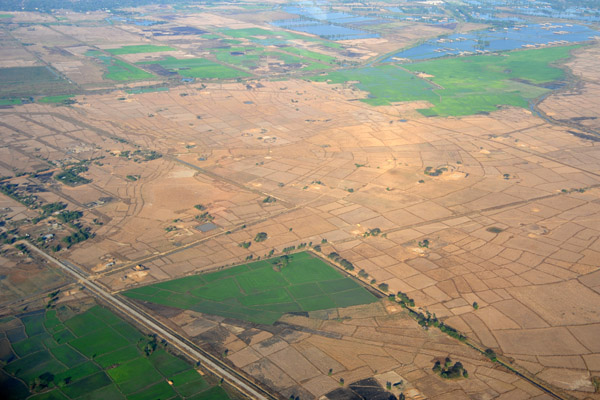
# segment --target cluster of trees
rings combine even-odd
[[[258,232],[260,233],[257,233],[254,239],[255,242],[260,242],[265,241],[268,237],[267,233],[263,232]]]
[[[79,164],[65,169],[55,175],[55,179],[67,185],[72,186],[76,186],[86,184],[91,182],[91,180],[80,176],[79,174],[88,170],[87,166],[83,164]]]
[[[53,203],[49,203],[42,206],[41,205],[41,210],[40,215],[32,220],[34,224],[48,217],[54,213],[58,211],[60,211],[66,208],[67,204],[60,202],[55,202]]]
[[[15,200],[29,208],[34,209],[38,208],[38,197],[34,195],[28,194],[24,194],[18,191],[18,185],[7,182],[0,182],[0,192]]]
[[[93,236],[89,227],[83,228],[72,225],[77,228],[77,231],[68,236],[63,237],[62,240],[67,246],[68,249],[73,245],[84,241]]]
[[[417,321],[422,327],[427,328],[432,326],[436,327],[448,335],[461,341],[465,341],[466,337],[454,328],[440,321],[435,314],[431,314],[428,310],[424,313],[416,311],[407,307],[414,307],[415,303],[413,299],[410,298],[404,293],[400,291],[397,294],[397,300],[403,307],[407,309],[410,315],[417,320]],[[395,296],[391,295],[392,299]]]
[[[452,364],[452,361],[448,356],[445,360],[445,362],[443,366],[440,361],[436,361],[432,370],[443,378],[446,379],[456,379],[462,377],[468,378],[468,372],[466,371],[461,363],[457,361],[456,363]]]
[[[284,255],[282,256],[277,258],[271,261],[271,263],[275,265],[278,269],[279,271],[289,265],[290,261],[292,260],[292,256],[288,255]]]
[[[369,230],[363,234],[363,237],[376,236],[377,236],[381,234],[381,229],[379,228],[378,228],[369,229]]]
[[[444,172],[448,170],[446,167],[436,168],[434,171],[433,167],[429,166],[427,166],[424,171],[424,174],[430,176],[438,176],[442,174]]]
[[[411,298],[409,298],[409,296],[401,291],[398,291],[397,296],[399,300],[402,305],[407,306],[414,307],[415,305],[415,303],[413,299]]]
[[[124,158],[133,159],[134,162],[138,162],[149,161],[163,157],[161,156],[163,155],[153,150],[142,150],[138,149],[132,152],[128,150],[120,152],[119,156]]]
[[[82,217],[82,215],[83,215],[81,211],[71,211],[65,210],[58,213],[56,217],[60,222],[65,223],[71,222],[76,220]]]
[[[339,254],[335,252],[331,252],[328,256],[328,258],[333,260],[343,266],[346,270],[350,271],[354,270],[354,266],[351,262],[344,258],[339,255]]]

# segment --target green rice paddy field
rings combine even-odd
[[[124,46],[119,48],[109,49],[105,50],[109,53],[115,55],[133,54],[144,53],[160,52],[165,51],[172,51],[177,50],[169,46],[147,45],[131,45],[129,46]]]
[[[398,66],[389,64],[352,70],[343,70],[311,78],[316,81],[326,81],[332,83],[341,83],[358,81],[355,86],[370,93],[369,97],[363,101],[372,105],[385,105],[395,102],[421,100],[429,101],[434,107],[418,111],[427,116],[460,116],[493,111],[502,105],[522,107],[526,108],[531,100],[550,91],[544,85],[564,78],[564,71],[553,64],[569,57],[570,53],[576,46],[567,46],[509,52],[495,55],[483,55],[438,59]],[[424,73],[431,76],[426,79],[420,79],[412,73]]]
[[[3,399],[61,400],[74,399],[82,400],[121,399],[141,400],[146,399],[183,399],[206,400],[229,399],[227,393],[219,386],[212,385],[185,361],[165,351],[162,345],[141,333],[107,309],[96,305],[83,313],[65,306],[54,309],[41,310],[16,317],[10,317],[0,320],[0,390]],[[154,347],[154,351],[146,351],[147,346]]]
[[[139,63],[139,65],[157,64],[166,69],[176,72],[182,77],[197,78],[210,78],[227,79],[250,76],[248,73],[226,66],[217,63],[203,58],[177,59],[173,57],[167,57],[161,60],[157,61]]]
[[[97,59],[103,63],[107,71],[104,77],[109,80],[120,81],[151,79],[156,77],[154,75],[132,65],[112,57],[107,56],[100,52],[95,50],[87,51],[86,55]]]
[[[339,308],[375,302],[377,298],[351,278],[344,275],[320,259],[308,253],[298,253],[291,256],[288,264],[280,268],[275,265],[280,259],[265,260],[238,266],[216,272],[191,276],[134,289],[122,293],[127,297],[172,307],[190,310],[264,324],[272,324],[287,312],[306,312],[334,308]]]
[[[55,96],[48,96],[38,99],[39,104],[40,103],[51,103],[49,104],[58,103],[62,103],[74,97],[74,95],[57,95]]]

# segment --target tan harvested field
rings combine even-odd
[[[131,45],[171,45],[175,50],[110,56],[128,65],[172,56],[180,60],[202,57],[222,64],[213,50],[229,39],[223,29],[276,29],[267,22],[292,17],[280,9],[251,12],[232,4],[177,14],[172,9],[146,6],[149,18],[165,18],[156,28],[193,27],[217,38],[152,33],[149,27],[118,22],[108,25],[105,12],[58,14],[16,13],[13,21],[0,29],[0,68],[47,65],[72,86],[73,104],[34,103],[0,107],[0,181],[19,187],[16,195],[0,194],[1,233],[13,226],[57,257],[75,264],[112,292],[242,263],[303,243],[320,244],[323,255],[336,252],[357,267],[351,273],[367,285],[386,284],[392,294],[401,291],[414,300],[414,311],[428,312],[464,334],[475,347],[494,350],[503,362],[528,377],[528,381],[433,327],[425,331],[399,304],[385,298],[371,305],[282,317],[274,326],[263,326],[192,312],[145,305],[163,321],[231,365],[285,397],[319,398],[339,388],[340,377],[347,383],[373,377],[381,383],[404,381],[391,392],[415,399],[547,399],[554,398],[530,382],[534,381],[567,399],[600,399],[592,379],[600,376],[600,154],[597,133],[600,126],[599,42],[577,50],[565,66],[571,75],[568,84],[537,105],[541,116],[522,108],[506,107],[492,113],[458,117],[425,117],[418,112],[427,102],[405,102],[375,107],[360,101],[369,95],[349,85],[334,85],[304,80],[305,72],[283,73],[279,66],[260,64],[243,79],[204,79],[182,83],[179,74],[113,82],[107,79],[107,67],[88,53],[109,57],[106,50]],[[383,38],[343,41],[341,50],[297,38],[298,47],[331,55],[344,62],[365,62],[449,29],[429,24],[396,22],[377,27]],[[65,277],[7,243],[0,245],[0,305],[40,294],[69,283]],[[70,211],[81,211],[77,226],[61,220],[56,212],[32,222],[40,213],[23,205],[27,194],[40,204],[61,203]],[[470,371],[467,379],[444,380],[431,371],[434,362],[449,356]],[[78,175],[90,181],[70,186],[55,177],[76,165],[86,166]],[[61,238],[88,227],[93,235],[69,248]],[[439,176],[425,175],[426,167],[446,169]],[[483,26],[465,23],[456,30],[464,32]],[[259,231],[269,234],[265,242],[252,241]],[[378,227],[380,235],[367,234]]]

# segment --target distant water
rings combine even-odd
[[[500,28],[474,32],[467,34],[454,34],[439,38],[431,39],[420,45],[397,53],[383,61],[392,63],[396,58],[415,60],[419,60],[449,56],[513,50],[520,48],[552,44],[564,44],[589,40],[600,33],[582,25],[562,24],[533,24],[507,28]]]
[[[368,24],[370,22],[375,20],[367,17],[341,12],[328,11],[318,6],[311,4],[305,3],[301,5],[284,6],[283,10],[291,14],[296,14],[301,18],[275,21],[272,24],[279,27],[287,29],[316,35],[331,40],[343,40],[373,38],[379,37],[379,34],[370,32],[352,27],[352,25]]]

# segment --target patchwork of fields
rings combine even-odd
[[[378,299],[352,279],[344,276],[338,271],[321,260],[307,253],[300,253],[290,256],[289,265],[281,259],[266,260],[238,266],[221,271],[200,275],[196,275],[130,290],[123,293],[128,297],[153,303],[264,324],[274,324],[284,313],[297,312],[306,312],[334,308],[340,308],[373,302]]]
[[[225,399],[229,398],[223,388],[212,385],[186,362],[170,354],[151,336],[146,336],[105,308],[95,306],[80,314],[65,305],[55,309],[42,310],[0,320],[0,360],[3,366],[0,372],[0,381],[5,399],[20,398],[43,399],[162,399],[181,398],[198,400]]]

